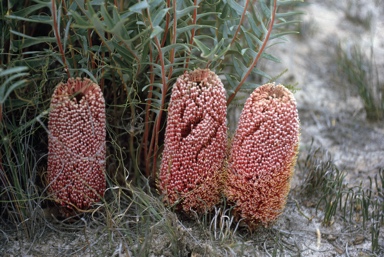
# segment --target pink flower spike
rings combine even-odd
[[[164,197],[164,201],[167,205],[180,207],[186,213],[196,212],[203,213],[208,211],[219,202],[222,183],[223,164],[226,155],[227,141],[226,112],[226,97],[225,90],[221,81],[215,73],[207,69],[199,69],[194,71],[185,73],[179,77],[173,87],[170,101],[165,138],[165,143],[160,170],[159,181],[159,187]]]
[[[49,188],[55,200],[64,206],[69,208],[86,209],[92,204],[100,200],[104,193],[106,187],[105,168],[105,158],[106,152],[105,101],[103,95],[99,86],[88,79],[71,78],[65,83],[61,83],[56,87],[51,100],[49,119],[48,124],[49,134],[48,171],[47,169],[48,176]]]
[[[296,161],[299,141],[299,119],[295,100],[293,94],[282,85],[266,84],[256,89],[247,100],[241,114],[237,130],[234,136],[230,153],[228,177],[227,179],[225,193],[229,201],[235,205],[235,210],[251,228],[259,224],[267,225],[275,220],[283,211],[290,188],[290,182]]]

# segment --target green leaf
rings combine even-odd
[[[3,82],[0,87],[0,104],[3,104],[8,97],[13,91],[22,86],[28,81],[24,79],[17,81],[10,85],[8,89],[6,90],[7,85],[11,83],[11,81],[12,81],[18,78],[28,75],[28,73],[19,73],[10,77]],[[14,72],[15,71],[11,69],[11,73],[7,72],[5,72],[0,74],[2,76],[6,76],[3,74],[10,74]]]
[[[299,15],[305,14],[305,12],[303,11],[295,11],[291,12],[281,13],[276,13],[276,17],[277,19],[289,17]]]
[[[267,6],[265,2],[266,1],[260,1],[261,10],[266,18],[269,20],[271,19],[271,11]]]
[[[38,10],[40,10],[44,8],[45,7],[50,7],[50,3],[48,2],[44,3],[40,3],[33,5],[27,7],[19,11],[17,11],[13,12],[10,16],[21,17],[26,17],[30,15],[32,13]],[[6,17],[8,17],[7,15]]]
[[[26,67],[12,67],[14,68],[9,68],[4,70],[0,69],[0,78],[4,77],[13,73],[20,73],[29,69]]]
[[[56,38],[52,37],[32,37],[22,33],[12,30],[9,31],[13,34],[25,38],[22,40],[16,40],[12,42],[20,49],[23,48],[29,47],[31,46],[42,43],[51,43],[56,42]]]
[[[285,35],[294,34],[299,34],[299,32],[297,31],[286,31],[278,33],[274,34],[271,34],[270,39],[270,40],[281,37]]]
[[[136,4],[135,4],[128,9],[132,12],[134,12],[140,14],[141,14],[142,10],[149,8],[150,6],[146,0],[139,2]]]
[[[252,71],[252,73],[259,75],[268,79],[269,81],[271,78],[271,76],[257,68],[254,68]]]
[[[151,33],[150,37],[151,39],[158,35],[164,31],[164,29],[159,26],[155,26],[157,27],[154,27]]]
[[[193,38],[195,39],[193,39],[195,43],[199,49],[202,53],[202,56],[208,56],[210,53],[210,48],[209,48],[201,41],[195,37]]]
[[[152,26],[155,27],[159,26],[160,24],[163,20],[165,16],[168,12],[170,8],[167,8],[160,10],[156,15],[152,21]]]
[[[187,31],[189,32],[190,31],[193,29],[195,29],[197,31],[198,29],[202,29],[207,28],[215,29],[217,28],[213,26],[203,25],[187,25],[187,26],[180,28],[177,29],[177,34],[179,35]]]
[[[240,5],[236,2],[233,0],[228,0],[228,3],[232,9],[234,9],[239,16],[241,16],[244,10],[244,7]]]
[[[176,15],[178,19],[179,19],[191,13],[196,9],[199,7],[197,6],[190,6],[188,7],[187,7],[181,10],[176,10]]]
[[[110,30],[113,28],[116,22],[116,21],[113,20],[105,6],[106,5],[102,5],[101,8],[101,14],[104,19],[105,25],[106,23],[106,27]],[[116,8],[115,6],[114,8]]]
[[[6,18],[11,19],[23,21],[32,22],[47,24],[53,24],[53,22],[50,16],[31,16],[31,18],[22,17],[14,15],[7,15]]]

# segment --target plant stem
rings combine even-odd
[[[52,10],[53,26],[54,32],[59,49],[64,67],[64,69],[66,72],[69,79],[71,77],[68,68],[66,61],[64,50],[61,42],[60,35],[58,30],[58,26],[56,12],[57,12],[56,5],[56,0],[52,0]]]
[[[234,98],[245,82],[248,77],[251,73],[253,69],[256,65],[262,54],[267,44],[272,31],[274,22],[275,20],[275,16],[277,8],[277,0],[274,0],[273,9],[271,15],[271,19],[268,28],[267,33],[264,39],[263,43],[260,48],[257,55],[250,66],[249,66],[248,70],[241,80],[239,84],[236,88],[234,92],[229,97],[227,101],[227,107],[231,103]]]

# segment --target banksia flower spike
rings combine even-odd
[[[238,127],[234,136],[228,164],[229,168],[225,193],[229,201],[235,205],[235,210],[251,228],[259,224],[267,225],[276,219],[283,210],[290,187],[290,181],[296,160],[299,138],[299,119],[295,100],[293,94],[282,85],[266,84],[256,89],[247,100],[240,117]]]
[[[165,138],[165,143],[160,170],[159,181],[159,187],[163,194],[165,203],[171,206],[176,205],[187,213],[195,212],[203,213],[209,210],[219,202],[222,185],[222,180],[221,176],[227,147],[226,106],[226,96],[222,82],[215,73],[207,69],[200,69],[185,73],[179,77],[173,87],[170,101]]]
[[[48,123],[49,135],[48,172],[48,179],[50,190],[57,202],[69,208],[86,209],[93,203],[99,201],[105,190],[106,185],[105,172],[106,136],[105,119],[105,102],[100,87],[88,79],[70,78],[67,83],[60,83],[56,88],[52,96]]]

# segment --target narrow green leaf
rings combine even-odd
[[[234,9],[238,15],[242,15],[243,11],[244,11],[244,7],[240,5],[236,2],[233,0],[228,0],[228,3],[232,9]]]
[[[13,15],[7,15],[6,18],[11,19],[23,21],[32,22],[47,24],[53,24],[53,22],[50,16],[31,16],[31,18],[29,18]]]
[[[261,70],[257,68],[253,68],[252,73],[255,74],[259,75],[268,79],[269,81],[271,78],[271,76]]]
[[[142,90],[144,91],[151,86],[156,87],[162,89],[163,88],[163,84],[161,83],[154,83],[146,85],[145,85]]]
[[[197,31],[199,29],[206,29],[208,28],[215,29],[217,28],[213,26],[203,25],[187,25],[187,26],[180,28],[178,28],[176,33],[179,35],[187,31],[189,32],[190,31],[193,29],[195,29]]]
[[[23,67],[23,66],[21,67],[17,67],[9,68],[4,70],[0,69],[0,78],[3,77],[4,77],[10,74],[15,73],[20,73],[24,71],[28,70],[28,67]]]
[[[149,8],[150,6],[146,0],[139,2],[135,4],[128,9],[132,12],[134,12],[140,14],[141,14],[142,10],[145,9]]]
[[[271,11],[268,7],[264,1],[260,1],[261,10],[265,17],[269,20],[271,19]]]
[[[306,14],[305,13],[304,11],[291,11],[293,12],[280,13],[276,13],[276,18],[280,19],[281,18],[291,17],[293,16]]]
[[[158,35],[164,31],[163,28],[159,27],[161,26],[158,26],[154,27],[151,33],[150,37],[151,39]]]
[[[285,6],[296,5],[300,3],[304,3],[304,0],[278,0],[277,2],[278,6]]]
[[[203,42],[198,39],[196,38],[198,37],[194,37],[194,39],[193,39],[195,43],[199,49],[202,53],[202,56],[208,56],[210,53],[210,48],[207,47]]]
[[[1,97],[0,99],[0,103],[3,104],[8,97],[12,92],[13,91],[19,87],[23,86],[27,81],[28,80],[22,79],[24,80],[20,80],[16,82],[11,85],[3,96],[0,96]],[[24,75],[26,75],[25,73]]]
[[[41,3],[29,6],[21,10],[13,12],[11,16],[26,17],[30,15],[32,13],[38,10],[40,10],[44,8],[45,7],[50,7],[50,3],[48,2],[44,3]],[[8,17],[7,15],[6,17]]]
[[[203,17],[207,16],[214,17],[218,15],[220,15],[220,13],[218,12],[205,12],[207,13],[203,13],[197,14],[196,19],[198,20]]]
[[[22,33],[12,30],[9,31],[13,34],[25,38],[22,40],[16,40],[12,42],[15,44],[17,44],[17,47],[22,48],[24,48],[41,43],[51,43],[56,42],[56,38],[52,37],[32,37]]]
[[[260,38],[262,36],[262,32],[257,25],[254,18],[252,14],[248,15],[247,14],[248,21],[254,34],[258,37]]]
[[[263,52],[261,56],[261,57],[266,59],[269,60],[273,61],[274,62],[279,63],[281,62],[280,59],[277,58],[270,54]]]
[[[177,10],[176,13],[177,18],[179,19],[191,13],[196,9],[199,7],[197,6],[190,6],[185,8],[184,8],[181,10]]]
[[[76,22],[72,25],[76,28],[91,28],[91,24],[81,16],[78,12],[74,11],[72,13],[71,11],[68,15],[73,17],[75,21]]]
[[[155,27],[159,26],[160,24],[163,20],[165,16],[168,12],[170,8],[167,8],[160,10],[156,15],[152,21],[152,26]]]
[[[113,20],[105,6],[106,5],[102,5],[101,8],[101,14],[104,19],[104,21],[106,25],[107,29],[111,30],[113,28],[116,21]],[[115,6],[114,8],[116,8]]]
[[[229,9],[230,7],[228,3],[225,3],[225,4],[220,15],[220,19],[224,20],[229,14]]]
[[[288,21],[277,23],[276,22],[273,26],[274,29],[282,27],[293,24],[297,24],[303,22],[300,20],[291,20],[293,21]]]
[[[285,35],[294,34],[299,34],[299,32],[297,31],[284,31],[284,32],[273,34],[271,34],[270,39],[270,40],[281,37]]]
[[[226,78],[226,79],[228,82],[230,86],[230,88],[231,88],[235,89],[237,86],[239,82],[234,76],[230,74],[226,73],[224,74]],[[236,81],[234,80],[236,79]]]

